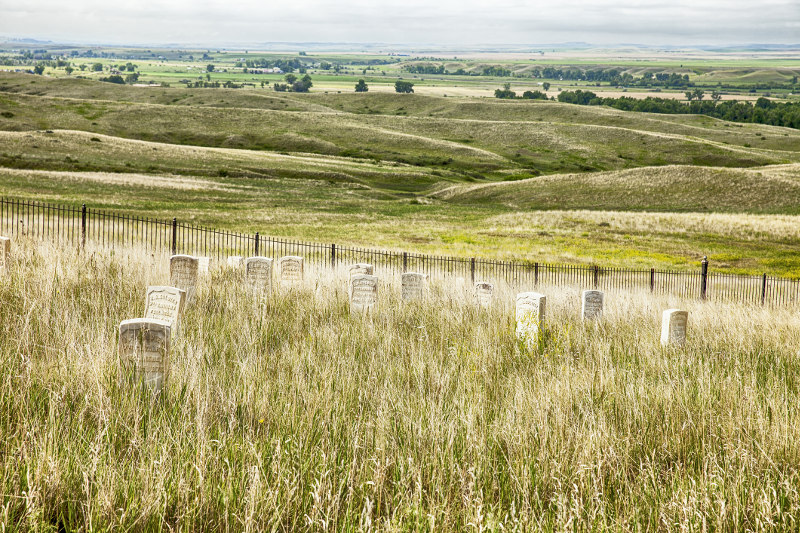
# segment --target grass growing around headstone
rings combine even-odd
[[[545,339],[534,353],[521,352],[514,337],[513,292],[500,286],[498,305],[484,312],[450,283],[433,279],[431,302],[402,303],[397,279],[381,272],[379,311],[372,319],[352,318],[348,312],[345,269],[336,275],[308,268],[306,285],[292,293],[277,291],[263,309],[253,305],[234,273],[215,271],[201,289],[174,342],[167,394],[160,402],[121,386],[117,347],[118,322],[143,314],[145,287],[168,280],[167,258],[133,250],[77,252],[16,240],[12,267],[0,280],[0,520],[13,529],[349,530],[366,529],[460,531],[471,529],[702,529],[782,531],[795,528],[800,508],[800,359],[796,311],[707,303],[623,292],[607,292],[602,323],[581,324],[579,292],[540,287],[548,297]],[[660,313],[671,306],[689,310],[689,339],[684,351],[659,346]]]

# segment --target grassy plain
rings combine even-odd
[[[345,273],[309,271],[306,285],[291,293],[278,290],[263,309],[251,302],[234,272],[214,271],[201,287],[197,304],[188,309],[172,347],[167,395],[160,401],[125,388],[117,355],[118,322],[143,313],[145,287],[168,280],[167,258],[136,250],[77,252],[16,239],[12,265],[0,280],[0,522],[12,530],[168,529],[187,530],[542,530],[729,530],[787,531],[797,527],[800,448],[800,344],[795,311],[695,302],[624,292],[608,293],[603,321],[595,326],[580,323],[577,291],[548,288],[547,333],[534,353],[524,352],[514,339],[510,290],[500,286],[497,304],[484,312],[447,282],[433,282],[430,303],[401,303],[397,279],[383,273],[378,314],[368,320],[348,316]],[[660,310],[677,306],[690,310],[688,347],[663,350],[658,343]]]

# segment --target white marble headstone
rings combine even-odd
[[[546,302],[546,296],[536,292],[527,292],[517,294],[516,301],[516,335],[519,340],[523,342],[528,350],[532,349],[538,344],[538,336],[542,332],[545,318]]]
[[[367,274],[355,274],[351,280],[350,295],[350,307],[351,313],[366,313],[375,312],[377,308],[378,279],[376,276]]]
[[[207,256],[198,256],[198,270],[199,274],[208,274],[210,270],[211,258]]]
[[[581,315],[583,320],[596,320],[602,318],[604,302],[604,294],[602,291],[592,290],[584,290],[582,293],[582,306]]]
[[[488,282],[483,281],[475,282],[475,293],[476,301],[480,306],[485,307],[489,307],[491,304],[493,296],[493,284]]]
[[[156,393],[161,392],[166,385],[169,368],[169,355],[171,331],[169,322],[159,320],[138,318],[122,321],[119,328],[119,354],[122,367],[125,374],[142,381]]]
[[[354,275],[361,274],[365,274],[374,275],[374,268],[372,264],[364,263],[357,263],[349,266],[349,277],[351,281]]]
[[[668,309],[663,312],[662,320],[661,343],[664,346],[674,345],[679,346],[683,346],[686,341],[686,333],[688,321],[688,312],[677,309]]]
[[[165,286],[151,286],[147,288],[146,297],[145,318],[164,321],[169,323],[173,331],[173,333],[183,312],[186,301],[186,292],[175,287]]]
[[[240,268],[243,264],[244,260],[242,256],[228,256],[227,259],[227,266],[231,268]]]
[[[271,293],[272,289],[272,281],[273,259],[261,256],[255,257],[250,257],[245,260],[245,278],[248,289],[259,295],[267,295]]]
[[[6,269],[10,265],[11,243],[11,239],[7,237],[0,237],[0,270]]]
[[[295,256],[285,256],[278,259],[279,277],[281,284],[288,286],[298,285],[302,283],[304,275],[304,261],[303,257]]]
[[[422,273],[412,272],[402,273],[401,283],[402,300],[411,300],[423,298],[427,292],[427,275]]]
[[[194,300],[196,286],[198,282],[199,261],[197,257],[186,255],[175,255],[170,258],[170,285],[186,292],[186,303],[192,303]]]

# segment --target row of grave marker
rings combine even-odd
[[[149,286],[146,294],[145,317],[122,321],[119,332],[119,353],[124,369],[158,393],[164,388],[169,370],[169,352],[172,335],[178,327],[180,318],[194,294],[201,268],[199,258],[185,255],[175,255],[170,260],[170,275],[172,286]],[[516,295],[515,310],[516,336],[530,351],[537,345],[545,324],[546,295],[535,292],[523,292]],[[361,263],[349,267],[349,296],[351,313],[368,313],[377,310],[378,281],[371,264]],[[246,281],[248,288],[262,294],[271,292],[273,259],[263,257],[252,257],[244,260]],[[677,309],[670,309],[663,312],[662,323],[661,344],[683,346],[685,342],[688,312]],[[582,293],[581,318],[591,322],[602,318],[605,293],[595,290],[587,290]],[[402,297],[407,300],[423,297],[427,288],[427,275],[418,273],[404,273],[402,285]],[[278,259],[281,282],[303,281],[303,257],[288,256]],[[494,287],[489,282],[477,282],[475,286],[476,301],[482,305],[490,305]],[[228,262],[235,267],[243,264],[240,257]]]

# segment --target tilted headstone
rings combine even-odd
[[[662,320],[661,343],[664,346],[674,345],[679,346],[683,346],[686,341],[686,334],[688,319],[688,312],[677,309],[668,309],[663,312]]]
[[[195,290],[198,281],[199,261],[197,257],[186,255],[175,255],[170,258],[170,285],[186,292],[186,303],[194,302]]]
[[[366,313],[375,312],[377,308],[378,279],[376,276],[367,274],[355,274],[351,280],[350,295],[350,307],[351,313]]]
[[[494,288],[492,283],[487,282],[483,281],[475,282],[475,293],[476,301],[480,306],[485,307],[489,307],[492,301]]]
[[[11,245],[11,239],[7,237],[0,237],[0,270],[5,269],[10,265]]]
[[[244,261],[242,256],[229,256],[227,259],[227,263],[228,267],[233,268],[240,268],[243,264]]]
[[[592,290],[584,290],[582,293],[582,306],[581,315],[583,320],[596,320],[602,317],[604,301],[604,294],[602,291]]]
[[[175,287],[163,286],[151,286],[147,288],[146,296],[145,319],[161,320],[169,323],[173,331],[173,333],[183,312],[186,301],[186,292]]]
[[[427,293],[427,275],[422,273],[412,272],[402,273],[401,282],[401,291],[403,300],[411,300],[423,298]]]
[[[270,294],[272,290],[272,282],[273,260],[270,258],[259,256],[254,257],[250,257],[245,260],[245,279],[248,290],[260,295]]]
[[[351,281],[354,275],[363,274],[374,275],[374,268],[372,264],[364,263],[357,263],[350,266],[349,269],[349,277]]]
[[[303,257],[295,256],[285,256],[278,259],[280,282],[284,285],[298,285],[303,282],[304,272],[304,261]]]
[[[542,294],[534,292],[517,293],[516,302],[516,335],[519,340],[522,341],[529,350],[536,346],[538,342],[538,337],[544,326],[546,303],[546,296]]]
[[[166,385],[169,367],[169,355],[171,331],[170,324],[166,321],[139,318],[122,321],[119,328],[119,354],[123,371],[126,375],[134,377],[137,381],[141,380],[156,393],[161,392]]]
[[[208,274],[210,270],[211,258],[206,256],[198,256],[198,272],[201,274]]]

